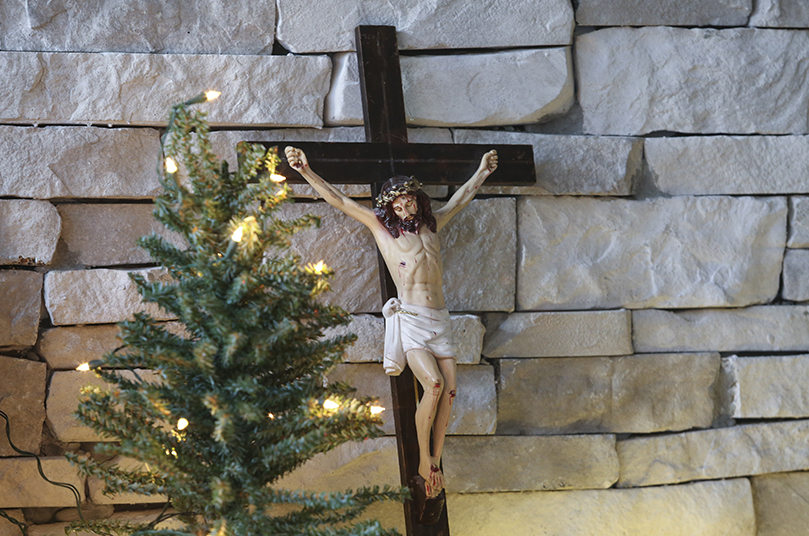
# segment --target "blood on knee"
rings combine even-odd
[[[451,405],[453,403],[456,396],[456,390],[452,389],[454,390],[449,391],[449,401]]]

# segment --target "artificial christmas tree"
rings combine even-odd
[[[257,145],[239,144],[239,168],[234,174],[212,154],[204,112],[193,111],[190,106],[208,99],[202,96],[175,106],[161,145],[160,175],[164,191],[156,200],[155,217],[168,228],[183,235],[189,245],[183,250],[152,234],[139,242],[171,276],[170,284],[134,277],[144,301],[154,303],[176,316],[183,329],[180,333],[142,313],[120,324],[124,346],[89,366],[112,386],[109,390],[88,389],[77,413],[80,420],[111,440],[96,447],[102,454],[140,461],[136,469],[96,462],[91,457],[70,456],[85,474],[103,479],[108,493],[132,492],[169,498],[166,511],[151,523],[138,526],[110,521],[77,523],[74,527],[102,533],[140,534],[281,535],[356,535],[393,534],[374,521],[354,522],[368,504],[380,500],[404,500],[405,491],[377,488],[326,494],[278,489],[273,483],[315,455],[347,442],[380,436],[378,410],[370,399],[354,398],[349,386],[325,382],[326,372],[341,360],[341,354],[354,336],[323,338],[324,329],[347,323],[348,313],[315,300],[327,289],[330,270],[321,263],[300,267],[300,260],[286,250],[292,233],[319,222],[311,215],[287,222],[278,217],[277,208],[290,199],[290,190],[274,172],[278,155]],[[176,515],[185,525],[171,530],[158,528],[159,522]]]

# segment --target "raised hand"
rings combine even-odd
[[[498,165],[498,158],[496,150],[492,150],[483,155],[480,163],[479,170],[484,171],[488,175],[497,169]]]
[[[308,166],[308,161],[305,153],[301,150],[295,147],[287,146],[285,149],[285,154],[290,166],[299,172]]]

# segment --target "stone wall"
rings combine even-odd
[[[809,456],[809,95],[805,57],[809,51],[809,9],[802,0],[529,0],[398,2],[346,0],[314,4],[311,0],[243,1],[66,0],[59,2],[13,0],[0,3],[0,407],[11,416],[13,441],[22,449],[43,453],[50,478],[77,483],[93,516],[131,518],[139,497],[103,497],[96,481],[84,482],[61,455],[103,440],[75,422],[76,393],[93,377],[73,369],[117,346],[115,323],[143,308],[126,275],[133,271],[164,277],[134,245],[136,237],[158,229],[149,212],[159,188],[154,172],[159,137],[169,104],[214,87],[224,94],[208,107],[218,153],[233,161],[236,140],[362,141],[360,97],[352,33],[356,24],[395,24],[399,30],[406,105],[412,141],[533,144],[538,179],[534,187],[488,187],[444,232],[446,293],[460,347],[459,394],[445,455],[452,534],[790,536],[806,532]],[[295,245],[307,261],[325,260],[338,271],[331,300],[356,313],[352,327],[361,337],[334,375],[389,403],[388,382],[380,367],[382,327],[374,247],[369,234],[324,204],[293,205],[289,212],[313,211],[348,234],[321,229],[300,234]],[[56,535],[76,515],[70,494],[39,479],[33,460],[20,458],[0,436],[0,506],[34,524],[31,535]],[[284,479],[287,486],[331,489],[398,482],[394,443],[389,436],[322,455]],[[387,504],[371,511],[390,524],[403,527],[401,509]],[[19,532],[0,519],[0,536]]]

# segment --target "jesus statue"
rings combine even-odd
[[[440,462],[452,405],[457,392],[456,381],[456,353],[442,287],[443,270],[438,233],[454,215],[471,202],[483,182],[497,168],[498,154],[493,150],[483,155],[478,169],[441,209],[432,212],[429,197],[422,191],[420,183],[414,177],[394,176],[384,183],[373,210],[352,200],[311,170],[304,152],[298,148],[286,147],[285,152],[288,162],[328,203],[366,226],[372,234],[396,285],[399,298],[392,298],[383,306],[386,328],[384,369],[388,375],[399,375],[407,364],[425,391],[416,409],[416,429],[420,455],[418,474],[409,482],[421,523],[428,524],[436,522],[443,508],[445,498],[443,477]]]

